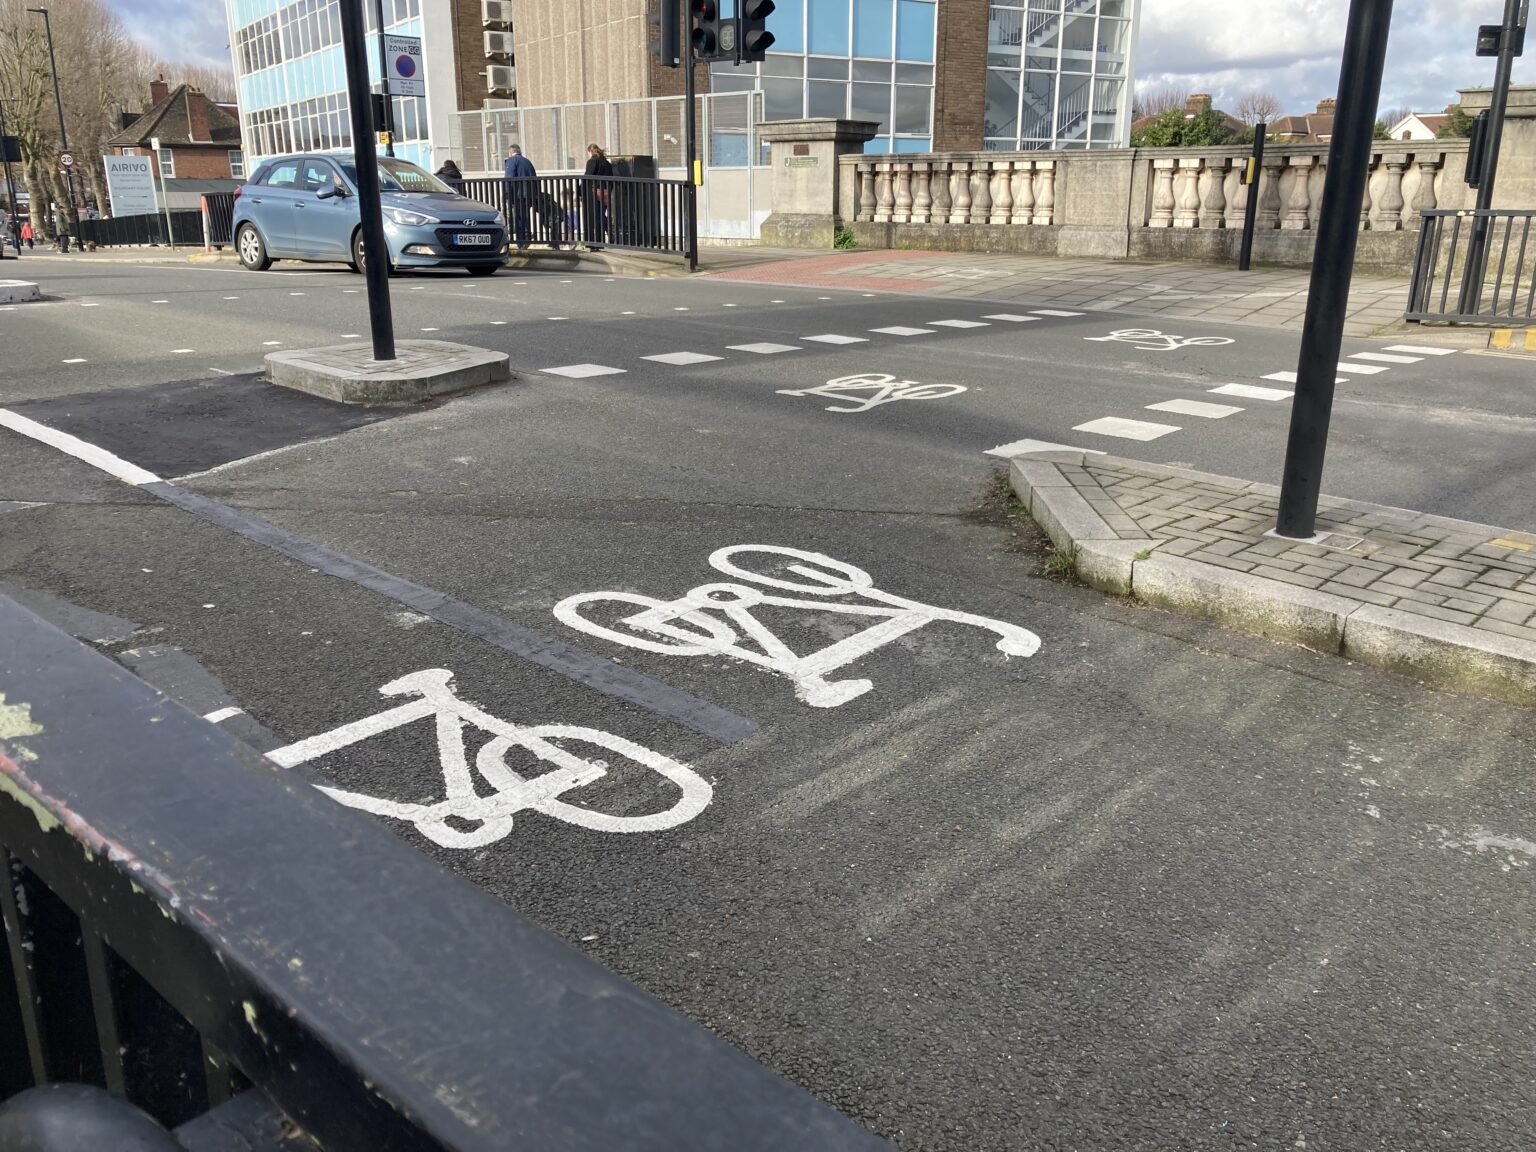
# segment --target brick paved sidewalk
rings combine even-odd
[[[1277,519],[1278,487],[1114,457],[1071,452],[1042,452],[1012,458],[1012,486],[1059,549],[1073,555],[1078,576],[1102,590],[1132,594],[1150,604],[1207,614],[1237,627],[1403,671],[1431,682],[1536,706],[1536,535],[1356,501],[1323,497],[1318,518],[1321,540],[1309,544],[1265,535]]]
[[[719,278],[804,286],[906,292],[1029,302],[1173,318],[1252,323],[1298,329],[1302,326],[1310,274],[1308,269],[1259,268],[1245,274],[1232,267],[1207,264],[1153,263],[996,254],[897,250],[856,250],[784,259],[770,258],[766,261],[713,273]],[[1365,337],[1401,324],[1408,291],[1407,279],[1359,274],[1353,279],[1345,334]]]

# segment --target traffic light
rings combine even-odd
[[[654,50],[662,67],[675,68],[680,65],[680,14],[678,0],[658,0],[655,8],[649,12],[648,19],[653,30]]]
[[[767,18],[776,8],[774,0],[738,0],[740,8],[739,62],[762,61],[775,40],[774,34],[766,29]]]
[[[717,0],[690,0],[691,28],[690,41],[694,58],[701,60],[712,60],[718,55],[721,47],[721,19]]]

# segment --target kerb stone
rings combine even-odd
[[[0,305],[11,305],[19,303],[34,302],[40,300],[41,296],[38,286],[34,283],[17,280],[0,280]]]
[[[1342,649],[1345,656],[1399,671],[1427,682],[1452,689],[1476,691],[1528,706],[1536,706],[1536,643],[1485,630],[1368,604],[1353,613],[1345,624]]]
[[[1295,642],[1320,651],[1337,652],[1342,642],[1346,618],[1360,606],[1359,602],[1331,594],[1291,585],[1171,555],[1157,553],[1134,564],[1132,593],[1149,605],[1198,613],[1239,629]]]
[[[269,382],[343,403],[375,404],[417,402],[513,378],[506,353],[436,340],[405,340],[396,342],[397,359],[390,361],[374,361],[371,344],[353,344],[305,350],[283,350],[265,355]]]

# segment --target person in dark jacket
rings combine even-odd
[[[592,142],[587,149],[588,157],[584,171],[584,204],[583,219],[585,226],[584,238],[590,250],[597,251],[606,238],[610,203],[613,186],[611,179],[614,174],[613,166],[599,146]]]
[[[522,153],[520,146],[514,144],[509,147],[507,159],[504,164],[504,181],[507,203],[511,211],[516,247],[520,250],[527,249],[530,241],[530,215],[538,196],[538,184],[536,170],[533,165]]]
[[[455,161],[450,158],[444,162],[435,174],[440,179],[451,182],[462,182],[463,176]]]

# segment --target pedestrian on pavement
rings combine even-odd
[[[611,182],[614,172],[613,166],[602,149],[593,142],[587,149],[588,157],[584,171],[585,202],[583,215],[586,227],[585,238],[589,250],[597,251],[606,238],[608,214],[613,186]]]
[[[515,242],[518,250],[526,250],[530,241],[530,214],[539,194],[536,167],[523,155],[519,144],[509,146],[507,158],[504,164],[504,183],[507,203],[512,210]]]
[[[12,226],[11,218],[4,208],[0,208],[0,260],[5,256],[4,249],[6,238],[10,235]]]
[[[463,176],[455,161],[450,158],[445,161],[435,174],[439,179],[457,183],[463,181]]]
[[[22,222],[20,237],[30,252],[34,247],[34,234],[30,220]]]

